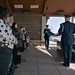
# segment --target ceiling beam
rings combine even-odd
[[[12,14],[12,10],[10,6],[9,0],[6,0],[6,4],[8,9],[10,13],[11,14]]]
[[[45,7],[45,4],[47,0],[44,0],[43,9],[42,13],[43,11],[43,15],[45,15],[44,11]]]
[[[0,0],[0,6],[6,7],[6,5],[5,0]]]

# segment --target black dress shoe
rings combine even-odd
[[[61,64],[66,67],[67,65],[63,63]]]
[[[14,73],[9,72],[7,75],[13,75]]]
[[[65,66],[69,67],[71,65],[68,64]]]

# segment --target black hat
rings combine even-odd
[[[66,14],[64,15],[66,19],[66,17],[71,17],[71,15]]]

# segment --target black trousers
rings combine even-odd
[[[13,51],[13,62],[16,66],[17,62],[17,58],[18,48],[17,49],[15,45]]]

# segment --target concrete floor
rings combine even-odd
[[[73,63],[75,62],[71,63],[70,67],[65,67],[62,65],[61,64],[63,61],[62,56],[62,52],[61,51],[57,51],[56,48],[56,44],[55,43],[51,43],[50,48],[49,50],[46,50],[44,46],[45,45],[39,46],[40,45],[36,46],[30,46],[30,48],[25,50],[26,51],[19,53],[21,54],[21,58],[22,60],[21,64],[18,64],[18,68],[15,70],[14,75],[75,75],[75,63]],[[26,59],[26,61],[25,63],[23,59]]]

